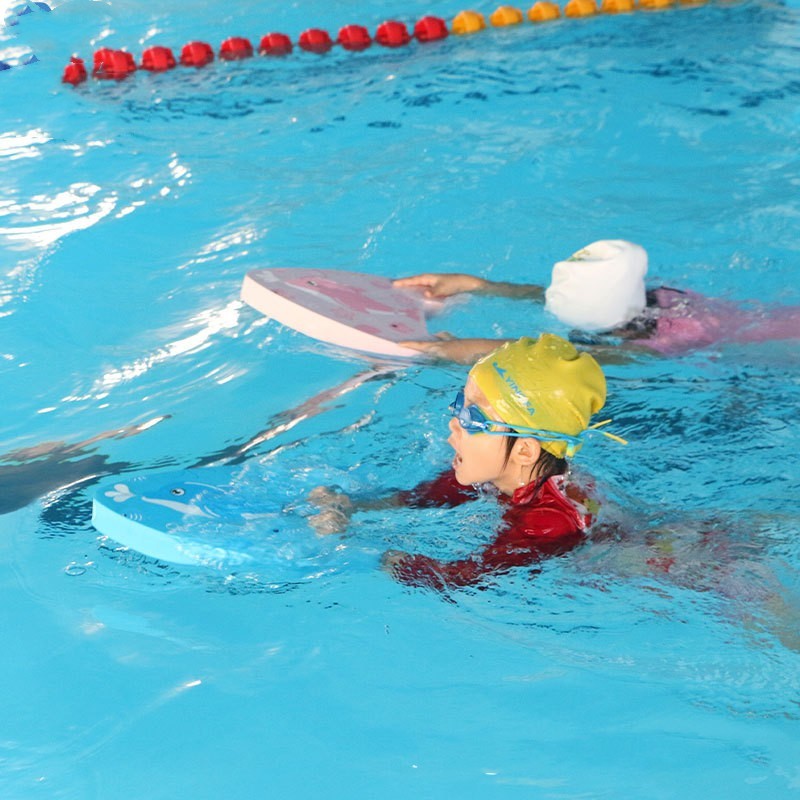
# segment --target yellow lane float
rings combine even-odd
[[[598,8],[595,0],[569,0],[564,9],[564,13],[566,17],[575,18],[592,16],[598,14]]]
[[[560,18],[561,14],[559,6],[555,3],[548,0],[538,0],[527,12],[528,19],[533,23],[542,23]]]
[[[487,26],[484,17],[481,13],[469,10],[465,10],[456,15],[452,23],[452,32],[457,35],[463,35],[476,33],[482,30]]]
[[[490,21],[493,26],[501,27],[519,24],[523,21],[523,15],[521,10],[512,6],[504,5],[497,8],[490,16]]]

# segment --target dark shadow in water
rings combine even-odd
[[[22,508],[52,492],[79,486],[83,488],[96,482],[103,477],[146,468],[147,465],[124,462],[108,462],[109,455],[96,452],[98,443],[110,439],[120,439],[139,434],[168,418],[164,416],[122,429],[104,432],[74,444],[68,444],[62,441],[46,442],[32,447],[15,450],[0,456],[0,514],[7,514]],[[397,372],[390,368],[376,367],[365,370],[295,406],[273,415],[262,429],[243,443],[234,444],[202,457],[192,467],[199,467],[214,464],[239,464],[256,454],[258,446],[290,430],[300,423],[321,413],[330,407],[330,403],[368,382],[395,379]],[[60,501],[57,506],[64,509],[64,504]],[[170,466],[169,462],[158,466]]]
[[[10,513],[26,506],[51,492],[96,481],[99,477],[127,470],[131,466],[123,462],[108,462],[108,455],[96,453],[98,443],[108,439],[119,439],[138,434],[166,418],[160,417],[148,422],[98,434],[88,439],[70,445],[62,441],[46,442],[32,447],[19,449],[0,456],[0,514]]]

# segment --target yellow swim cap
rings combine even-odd
[[[475,364],[469,374],[482,391],[502,422],[512,427],[521,426],[576,437],[588,429],[591,416],[603,407],[606,397],[606,380],[600,367],[592,356],[584,352],[579,353],[571,343],[554,334],[543,334],[537,339],[526,337],[504,345]],[[571,456],[581,447],[581,442],[539,440],[543,449],[560,458]]]

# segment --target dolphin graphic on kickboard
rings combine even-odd
[[[153,558],[179,564],[195,564],[223,560],[227,563],[242,563],[250,559],[248,554],[232,552],[203,539],[202,525],[194,537],[186,533],[193,521],[206,521],[224,526],[238,526],[252,520],[255,515],[242,510],[231,500],[236,469],[228,467],[208,467],[164,473],[145,473],[115,480],[100,487],[93,497],[92,523],[97,530],[116,542]]]

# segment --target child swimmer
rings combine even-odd
[[[608,421],[590,425],[591,417],[603,407],[606,397],[605,376],[594,358],[556,335],[544,334],[537,339],[525,338],[504,345],[475,364],[452,405],[448,442],[455,452],[451,469],[413,489],[375,500],[356,501],[320,486],[309,498],[324,509],[310,520],[319,533],[341,532],[356,511],[394,506],[417,507],[453,507],[485,495],[487,489],[495,494],[503,510],[503,526],[491,543],[470,557],[444,562],[422,555],[390,550],[383,558],[383,567],[404,583],[440,588],[473,584],[489,574],[539,562],[542,558],[568,551],[581,541],[592,520],[591,505],[567,479],[568,461],[581,447],[587,435]],[[611,433],[604,435],[624,443]]]
[[[543,301],[546,309],[561,321],[582,331],[603,334],[587,340],[577,337],[578,343],[589,345],[593,353],[605,363],[624,361],[637,354],[673,355],[720,342],[761,342],[771,340],[800,338],[800,306],[773,306],[769,308],[744,308],[733,303],[707,298],[697,293],[664,287],[646,290],[647,252],[639,245],[621,240],[605,240],[592,243],[553,267],[551,285],[545,290],[542,286],[496,282],[466,274],[426,273],[394,281],[397,287],[422,287],[429,298],[443,298],[461,293],[471,293]],[[506,340],[443,338],[435,341],[406,341],[401,344],[442,359],[468,364],[489,352]]]

